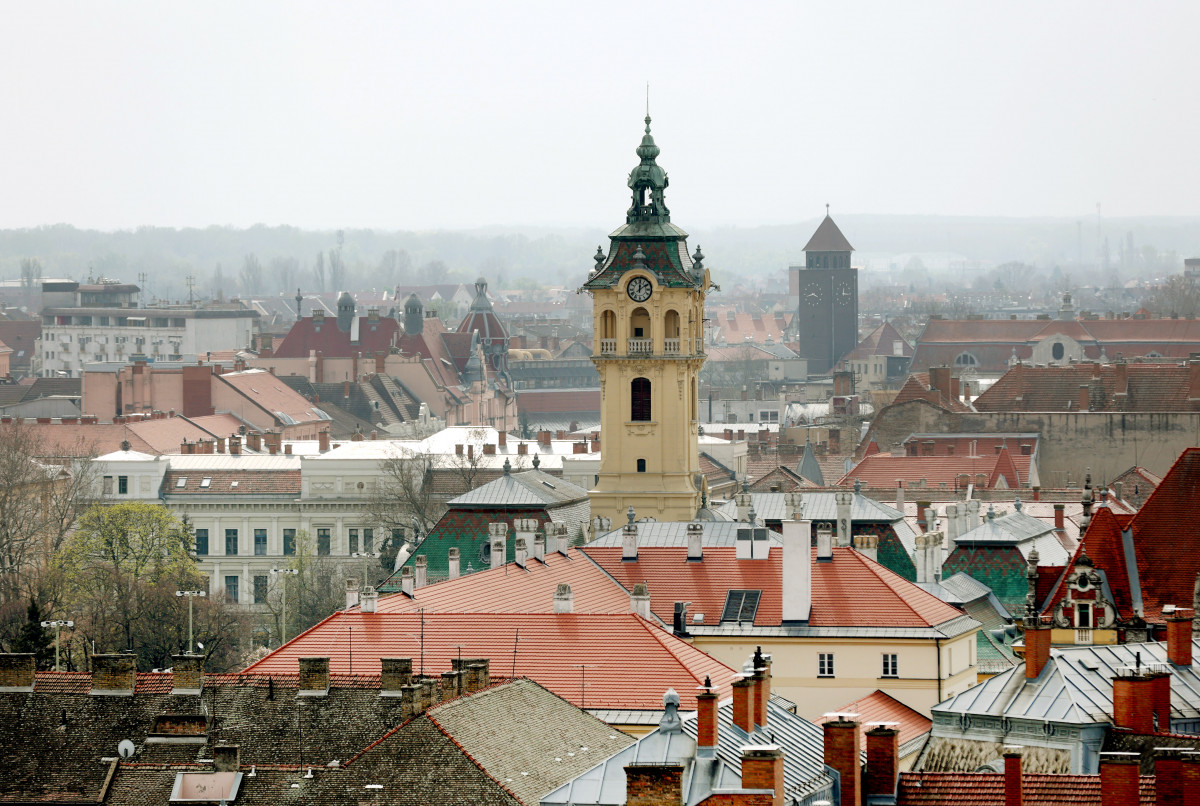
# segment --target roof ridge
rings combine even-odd
[[[909,609],[913,616],[925,623],[927,627],[934,627],[952,620],[948,619],[935,623],[931,623],[928,617],[919,612],[892,582],[887,577],[893,578],[915,588],[918,593],[930,596],[934,596],[915,584],[886,568],[882,564],[872,561],[852,547],[847,550],[853,553],[866,568],[882,583],[897,596],[905,607]],[[958,613],[953,618],[957,618],[964,614]]]
[[[519,803],[525,803],[513,791],[493,775],[445,728],[435,718],[426,712],[425,716],[435,728],[450,740],[458,750],[501,789]]]

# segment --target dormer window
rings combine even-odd
[[[721,619],[722,622],[753,623],[756,615],[757,609],[761,595],[761,591],[755,590],[729,590]]]

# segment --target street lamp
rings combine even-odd
[[[369,585],[367,569],[369,565],[368,560],[371,559],[377,559],[381,556],[379,552],[353,552],[350,556],[354,558],[359,558],[364,560],[364,566],[363,583],[364,587]]]
[[[59,657],[60,635],[62,627],[73,628],[74,622],[70,620],[54,620],[50,621],[42,621],[40,625],[44,628],[55,628],[56,632],[55,643],[55,670],[57,673],[60,669]]]
[[[193,603],[195,597],[206,597],[208,593],[204,590],[187,590],[189,591],[176,590],[176,597],[187,597],[189,608],[189,637],[187,654],[193,654]]]
[[[299,573],[298,569],[282,569],[274,568],[270,570],[271,576],[281,575],[285,575],[282,582],[283,584],[281,596],[281,623],[280,627],[281,633],[280,646],[286,643],[286,575],[290,575],[294,576]]]

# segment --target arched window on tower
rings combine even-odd
[[[631,380],[631,421],[651,421],[651,383],[649,379],[642,377]]]
[[[680,317],[678,312],[672,309],[667,311],[664,320],[664,352],[670,354],[676,354],[680,353],[681,344],[680,341]]]

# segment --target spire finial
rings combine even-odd
[[[827,217],[829,216],[830,212],[830,204],[826,202],[825,207],[826,205],[826,211]]]
[[[649,132],[650,112],[650,84],[647,80],[646,87],[646,112],[647,132]]]

